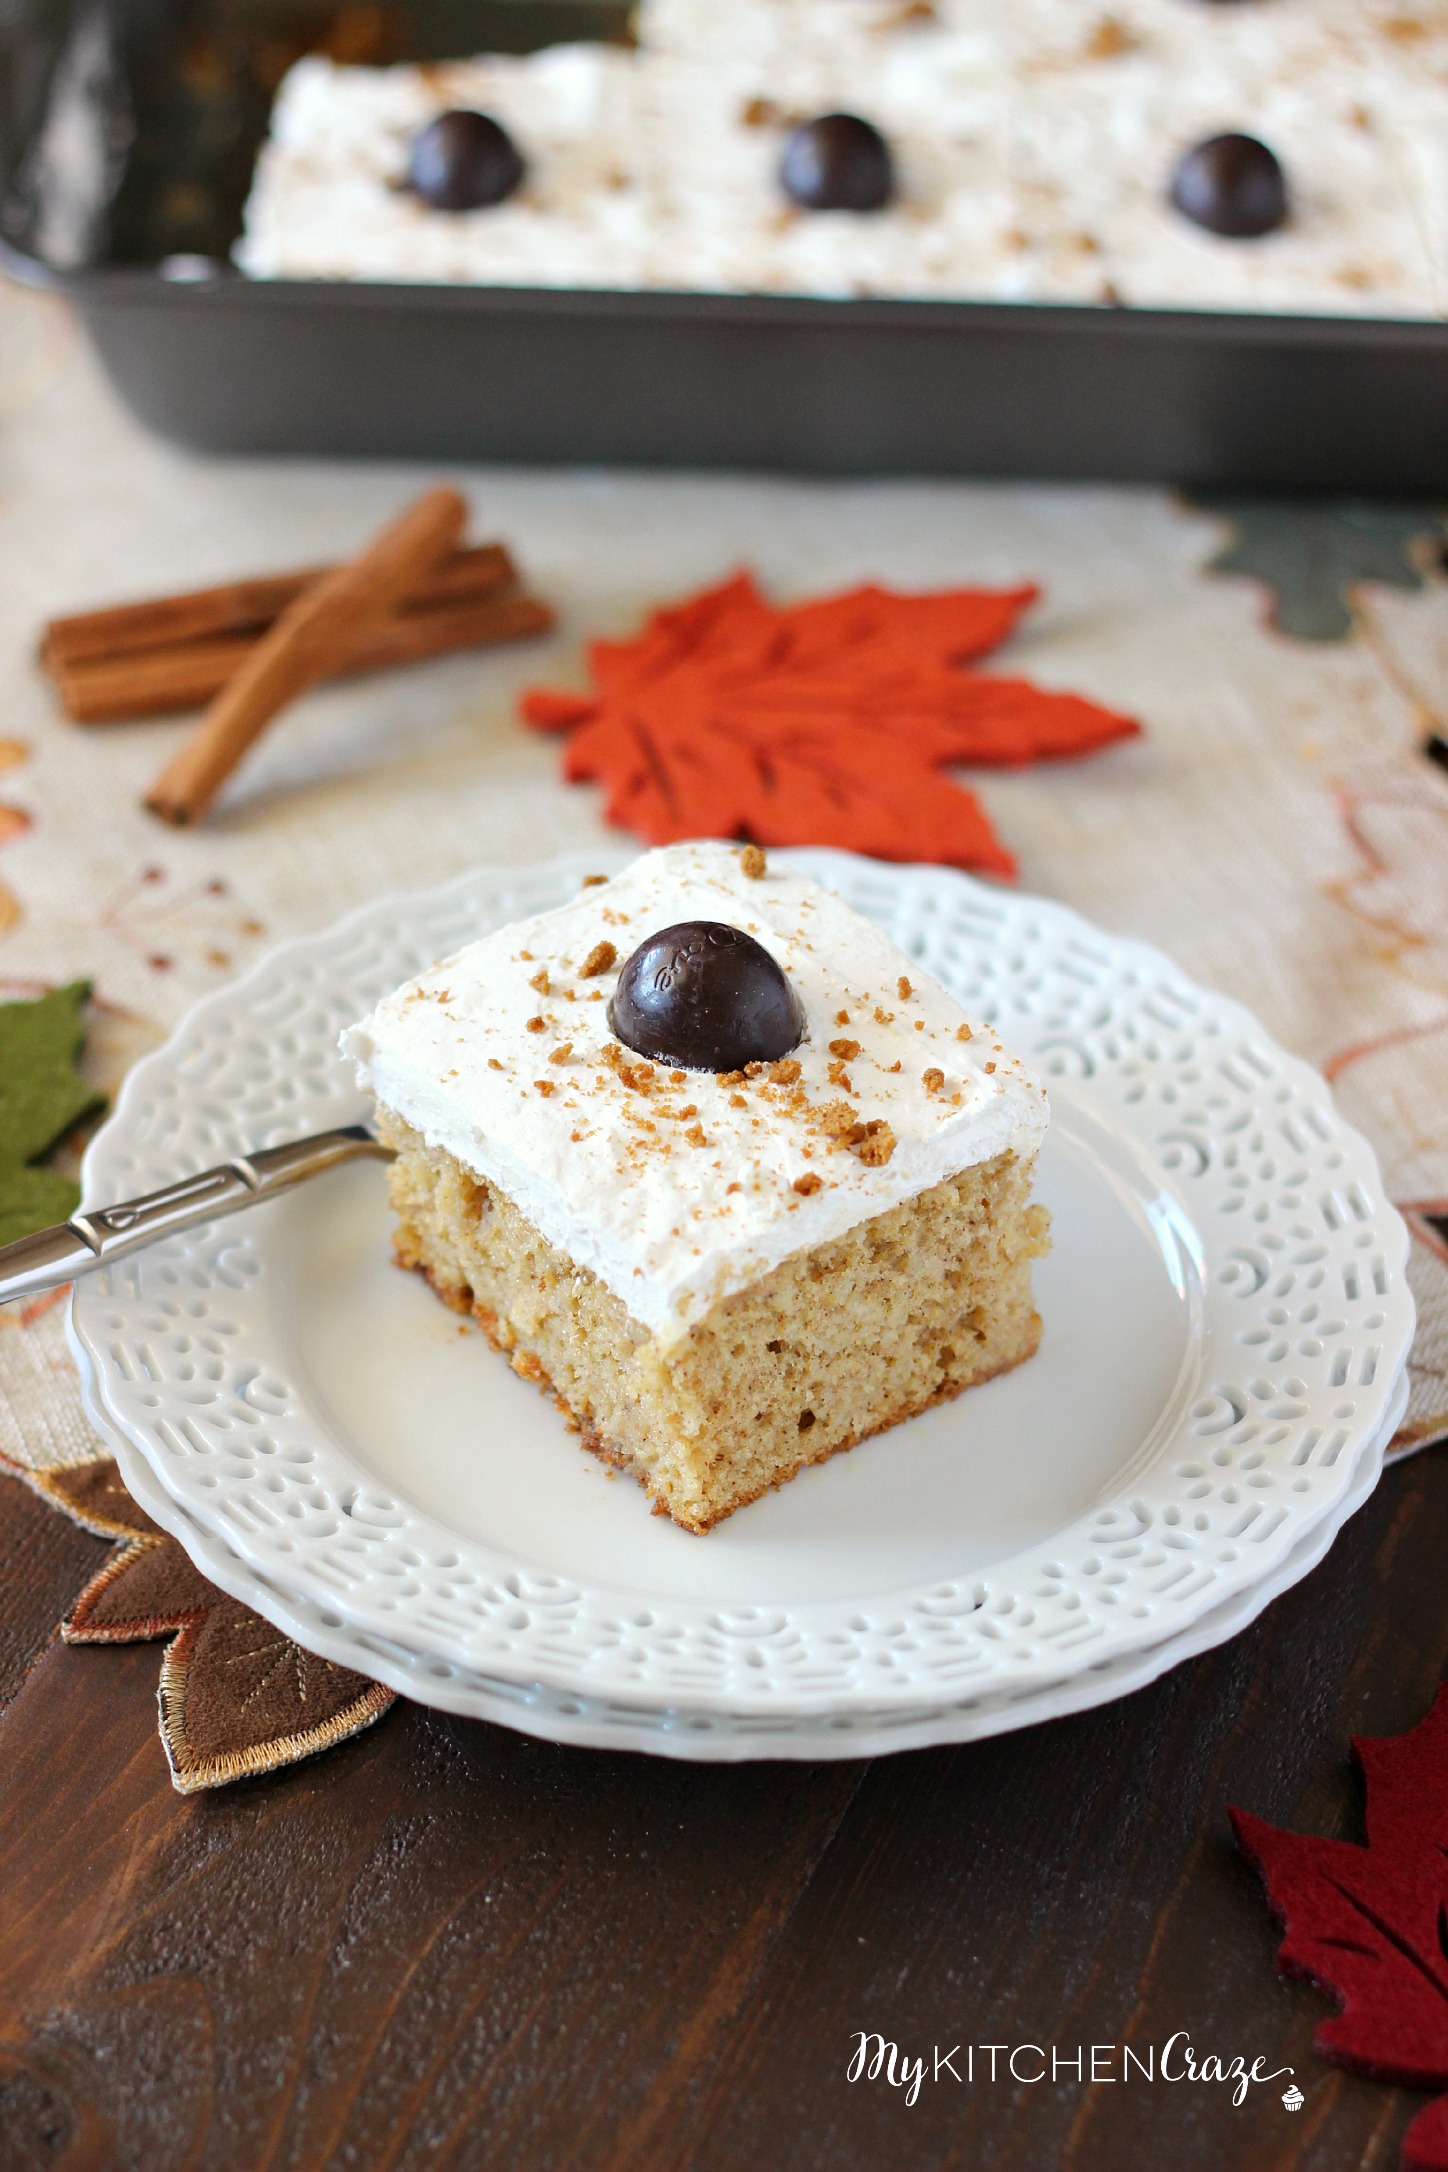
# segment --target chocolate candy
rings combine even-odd
[[[806,209],[869,212],[884,208],[895,192],[891,153],[883,136],[867,121],[849,113],[830,113],[795,127],[786,140],[779,170],[780,185],[793,202]]]
[[[465,109],[454,109],[443,112],[419,131],[411,146],[406,184],[434,208],[455,213],[497,204],[516,191],[524,172],[523,160],[512,140],[499,123],[484,113]]]
[[[1199,226],[1224,237],[1252,239],[1283,225],[1288,213],[1287,185],[1281,165],[1269,147],[1247,135],[1232,133],[1210,138],[1186,152],[1178,164],[1171,188],[1171,200],[1177,209]]]
[[[797,1045],[805,1028],[802,1007],[782,969],[768,951],[742,930],[717,922],[697,921],[672,925],[648,937],[625,962],[607,1015],[614,1034],[625,1046],[656,1062],[687,1069],[726,1072],[782,1057]]]

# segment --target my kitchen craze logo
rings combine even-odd
[[[846,2071],[846,2080],[880,2083],[899,2090],[904,2104],[915,2105],[925,2084],[970,2085],[999,2082],[1032,2085],[1045,2081],[1102,2084],[1137,2082],[1228,2086],[1235,2106],[1244,2105],[1252,2086],[1294,2074],[1291,2065],[1267,2069],[1262,2058],[1197,2052],[1187,2031],[1178,2031],[1159,2046],[1149,2045],[1139,2052],[1131,2045],[1103,2044],[1065,2048],[1027,2044],[932,2045],[928,2054],[906,2054],[879,2032],[858,2031]],[[1293,2087],[1282,2096],[1289,2109],[1297,2109],[1304,2100]]]

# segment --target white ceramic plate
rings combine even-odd
[[[404,1643],[333,1626],[320,1608],[263,1580],[212,1531],[193,1521],[162,1487],[141,1454],[127,1442],[117,1442],[121,1473],[133,1496],[182,1543],[208,1578],[312,1650],[380,1680],[415,1701],[574,1746],[633,1751],[690,1761],[737,1762],[761,1757],[813,1761],[870,1756],[980,1739],[1095,1707],[1146,1686],[1174,1667],[1243,1631],[1272,1600],[1319,1564],[1346,1518],[1365,1502],[1380,1476],[1383,1453],[1408,1404],[1408,1382],[1403,1372],[1383,1432],[1363,1452],[1339,1510],[1305,1533],[1277,1570],[1159,1647],[1088,1669],[1064,1682],[1023,1694],[988,1693],[931,1711],[847,1709],[824,1718],[795,1720],[680,1711],[651,1712],[537,1686],[500,1682],[410,1650]]]
[[[983,1698],[1009,1700],[1166,1645],[1283,1572],[1309,1534],[1340,1520],[1388,1419],[1413,1328],[1403,1224],[1383,1196],[1371,1150],[1336,1115],[1321,1079],[1276,1048],[1241,1008],[1192,985],[1159,952],[1100,934],[1065,910],[935,869],[898,869],[825,852],[783,856],[839,889],[1047,1074],[1054,1113],[1039,1188],[1054,1217],[1054,1251],[1037,1273],[1046,1338],[1032,1363],[801,1477],[699,1540],[648,1514],[642,1494],[585,1454],[551,1409],[414,1280],[391,1269],[381,1170],[355,1165],[254,1213],[172,1241],[77,1286],[72,1332],[101,1429],[137,1448],[174,1502],[271,1587],[314,1609],[321,1630],[390,1643],[441,1669],[628,1710],[764,1723],[937,1711]],[[485,871],[420,897],[370,906],[326,934],[287,946],[193,1011],[167,1046],[137,1067],[85,1163],[88,1204],[134,1193],[237,1151],[364,1114],[335,1034],[388,987],[480,931],[570,896],[594,857],[517,876]]]

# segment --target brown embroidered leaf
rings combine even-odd
[[[1038,593],[1034,587],[902,595],[873,585],[781,609],[768,603],[747,573],[654,615],[633,641],[593,643],[588,658],[596,692],[583,697],[536,689],[523,696],[522,714],[533,728],[568,735],[563,771],[570,780],[603,783],[608,819],[657,845],[699,836],[747,838],[764,845],[827,843],[879,857],[956,864],[1009,878],[1016,867],[975,796],[941,773],[950,764],[1015,766],[1082,755],[1140,731],[1136,722],[1077,696],[984,675],[967,667],[1000,644]]]
[[[160,1680],[160,1731],[176,1789],[188,1793],[269,1771],[327,1748],[370,1725],[396,1701],[394,1692],[360,1674],[312,1654],[249,1609],[208,1583],[179,1545],[131,1499],[111,1458],[36,1472],[12,1463],[5,1466],[84,1528],[120,1546],[82,1591],[62,1626],[63,1637],[73,1644],[128,1643],[170,1637]]]

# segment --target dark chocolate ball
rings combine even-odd
[[[802,1007],[782,968],[765,948],[742,930],[722,923],[702,921],[675,924],[648,937],[624,963],[608,1013],[613,1032],[624,1045],[651,1060],[687,1069],[729,1072],[753,1062],[778,1060],[797,1045],[805,1028]]]
[[[516,191],[524,172],[523,161],[511,138],[498,122],[482,112],[454,108],[439,115],[420,130],[412,142],[408,166],[407,185],[433,207],[455,213],[497,204]]]
[[[1286,179],[1278,159],[1266,145],[1247,135],[1231,133],[1210,138],[1187,151],[1179,162],[1172,184],[1171,201],[1182,214],[1203,228],[1228,238],[1256,238],[1284,224],[1289,209]]]
[[[894,192],[893,164],[888,144],[878,130],[866,120],[848,113],[829,113],[794,127],[786,141],[779,170],[780,186],[793,202],[809,210],[875,211],[887,205]]]

